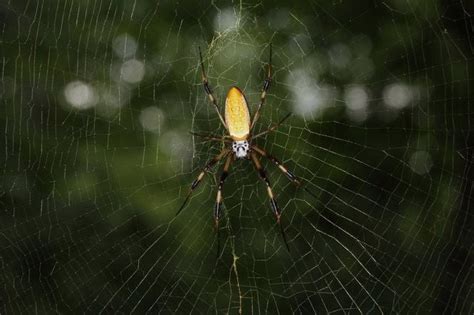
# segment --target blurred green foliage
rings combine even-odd
[[[304,1],[297,4],[287,1],[197,3],[193,1],[16,1],[0,4],[1,110],[3,137],[0,237],[2,278],[1,303],[3,313],[137,312],[196,313],[302,312],[469,313],[472,260],[472,157],[471,114],[472,19],[473,6],[465,1]],[[228,87],[236,85],[243,89],[254,109],[260,96],[270,41],[273,45],[274,80],[257,130],[262,130],[291,111],[296,113],[280,130],[257,142],[280,159],[301,178],[312,195],[291,185],[272,164],[265,163],[283,212],[283,221],[292,252],[286,251],[270,211],[265,189],[248,161],[236,161],[224,190],[225,211],[219,236],[221,255],[216,261],[217,242],[211,218],[216,192],[216,172],[210,173],[180,217],[174,216],[199,168],[220,150],[221,143],[202,142],[188,134],[189,130],[225,134],[201,87],[197,47],[203,48],[209,80],[221,105]],[[368,97],[363,111],[350,112],[349,88]]]

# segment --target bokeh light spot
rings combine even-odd
[[[214,23],[214,29],[219,32],[221,32],[233,30],[237,28],[238,26],[238,19],[236,14],[233,8],[229,7],[222,10],[215,16]]]
[[[98,98],[94,88],[88,84],[78,80],[79,81],[74,81],[67,84],[64,90],[64,95],[68,103],[74,108],[81,110],[89,109],[97,104]]]
[[[346,87],[346,88],[344,92],[344,100],[346,105],[348,109],[355,110],[357,110],[366,109],[368,105],[368,101],[369,97],[367,92],[363,86],[359,85],[353,85]]]
[[[292,83],[290,85],[295,98],[294,107],[294,112],[298,115],[302,117],[308,118],[312,116],[318,116],[322,113],[324,109],[334,104],[337,91],[335,87],[327,84],[320,84],[304,69],[297,69],[292,77],[287,76],[287,81]]]
[[[144,109],[140,112],[139,120],[143,128],[148,131],[155,133],[160,133],[162,129],[162,127],[164,120],[164,114],[162,110],[155,106],[151,106]]]
[[[119,35],[113,39],[112,45],[114,53],[119,57],[122,58],[126,59],[131,57],[134,56],[137,50],[137,43],[133,36],[129,34],[126,33],[124,34]]]
[[[140,82],[143,78],[145,74],[145,68],[144,64],[140,61],[135,59],[132,59],[127,61],[122,64],[120,72],[122,80],[128,83],[136,83]]]
[[[413,100],[414,94],[412,88],[406,84],[402,83],[396,83],[388,85],[384,88],[383,95],[383,99],[385,104],[389,107],[395,109],[402,109],[410,104]]]
[[[428,173],[431,169],[433,165],[432,159],[430,154],[428,152],[424,151],[420,150],[422,151],[417,151],[411,155],[409,162],[410,167],[412,171],[420,175],[422,175]]]

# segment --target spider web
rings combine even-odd
[[[469,1],[433,1],[337,2],[309,1],[303,5],[264,1],[257,4],[215,2],[211,5],[148,1],[14,1],[0,3],[1,103],[3,137],[0,241],[1,251],[1,308],[3,313],[59,312],[272,313],[473,313],[472,229],[473,147],[471,120],[472,6]],[[275,166],[262,159],[283,214],[282,221],[291,249],[287,252],[268,202],[266,190],[249,161],[235,161],[224,189],[224,215],[221,220],[219,259],[212,217],[217,187],[218,167],[209,173],[183,212],[174,217],[199,169],[222,149],[222,143],[203,141],[188,134],[190,130],[225,135],[216,114],[207,101],[200,80],[197,45],[203,49],[209,79],[220,105],[230,85],[240,86],[255,110],[265,74],[269,42],[273,43],[274,80],[256,129],[261,132],[291,111],[294,116],[274,132],[256,142],[277,157],[304,182],[307,191],[293,186]]]

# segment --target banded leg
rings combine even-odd
[[[291,113],[289,113],[284,117],[278,123],[264,131],[257,134],[253,136],[252,135],[252,139],[254,139],[271,132],[275,130],[288,119],[291,115]]]
[[[291,181],[299,187],[302,187],[304,191],[305,191],[310,195],[316,199],[318,199],[314,192],[310,191],[307,187],[302,185],[302,182],[279,161],[279,160],[262,149],[254,145],[254,146],[251,147],[254,151],[267,158],[277,166],[288,178]]]
[[[211,134],[206,134],[200,133],[190,132],[191,135],[196,136],[202,138],[206,140],[216,141],[223,142],[232,142],[229,138],[229,136],[219,136]]]
[[[267,71],[267,76],[264,82],[262,89],[259,106],[258,107],[254,115],[250,129],[252,130],[260,115],[260,111],[265,102],[267,92],[270,87],[270,86],[272,79],[272,46],[270,42],[269,53],[269,59]]]
[[[270,203],[273,214],[274,213],[277,222],[280,227],[280,230],[284,241],[288,251],[290,251],[289,248],[284,230],[281,224],[281,212],[278,206],[273,193],[270,182],[263,167],[262,166],[257,156],[254,152],[251,152],[251,158],[254,165],[260,177],[265,183],[267,187],[267,192],[270,199]]]
[[[205,91],[211,103],[213,104],[216,111],[223,125],[227,130],[227,126],[219,110],[216,99],[213,94],[211,89],[209,85],[207,75],[206,75],[200,47],[199,48],[199,52],[201,68],[201,72],[203,85]]]
[[[213,166],[225,156],[229,153],[229,149],[224,149],[216,156],[207,163],[198,176],[193,182],[191,185],[190,189],[182,205],[179,209],[176,214],[176,217],[182,211],[189,200],[194,190],[195,190],[202,180],[206,172],[210,170]]]
[[[216,233],[218,230],[218,226],[221,213],[222,204],[223,198],[222,192],[223,186],[227,177],[228,177],[229,171],[230,166],[233,160],[234,156],[233,154],[229,154],[224,165],[223,171],[222,172],[220,178],[217,194],[215,207],[214,210],[214,217],[215,227]]]
[[[257,146],[253,145],[252,148],[253,150],[262,156],[266,157],[267,158],[272,162],[286,175],[288,179],[298,186],[302,185],[301,184],[301,181],[290,171],[276,158]]]

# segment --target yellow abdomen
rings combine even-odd
[[[245,140],[248,138],[250,126],[250,115],[247,102],[244,95],[240,89],[236,87],[232,87],[229,91],[226,98],[225,107],[225,121],[230,135],[234,141],[238,141]]]

